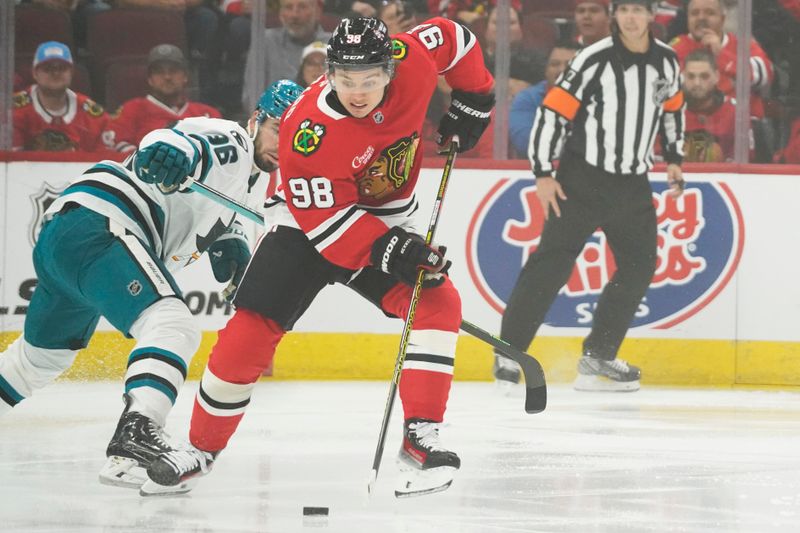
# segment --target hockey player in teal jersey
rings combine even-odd
[[[230,210],[188,189],[189,177],[214,188],[236,200],[244,203],[260,171],[271,172],[277,168],[279,117],[303,90],[295,83],[284,80],[272,84],[264,93],[245,128],[232,121],[195,117],[179,121],[173,128],[151,131],[124,164],[102,160],[72,182],[48,210],[32,257],[39,282],[29,305],[23,333],[0,356],[0,415],[53,381],[72,364],[79,350],[87,346],[101,316],[136,343],[129,356],[125,378],[125,408],[107,449],[107,461],[100,473],[101,483],[138,488],[147,478],[145,468],[169,444],[164,422],[186,377],[188,365],[199,345],[201,333],[172,275],[208,251],[215,279],[237,285],[251,256],[241,225]]]

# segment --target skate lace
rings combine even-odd
[[[414,433],[420,446],[432,451],[447,451],[442,446],[439,439],[438,424],[426,422],[422,422],[409,426],[409,430]]]
[[[606,364],[616,371],[622,373],[627,373],[630,369],[627,363],[623,360],[617,358],[610,361],[606,361]]]
[[[169,448],[171,447],[168,442],[168,437],[163,429],[154,423],[152,420],[148,419],[147,427],[147,431],[154,439],[159,446],[163,448]]]
[[[195,450],[178,450],[166,453],[162,458],[174,466],[179,474],[183,474],[191,471],[199,467],[202,472],[207,472],[207,462],[201,451]]]

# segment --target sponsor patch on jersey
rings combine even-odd
[[[420,140],[416,131],[412,136],[402,138],[380,152],[377,158],[356,178],[360,197],[365,198],[381,199],[391,194],[399,189],[407,182],[411,172],[417,148]]]
[[[310,156],[319,148],[326,130],[323,124],[312,124],[310,119],[306,119],[301,122],[297,131],[293,137],[293,150],[305,156]]]
[[[83,104],[83,108],[90,116],[94,117],[98,117],[102,116],[103,112],[104,112],[103,107],[98,104],[91,99],[87,99]]]
[[[408,52],[408,48],[407,44],[402,41],[398,39],[392,39],[392,59],[399,61],[404,60],[407,56]]]
[[[27,91],[21,91],[13,94],[13,104],[14,108],[21,108],[31,104],[31,100],[30,96]]]
[[[31,246],[34,247],[38,239],[38,236],[41,230],[45,212],[63,191],[65,187],[57,188],[45,182],[39,188],[37,192],[29,197],[33,207],[33,216],[29,226],[28,236]]]
[[[744,245],[744,223],[740,207],[731,189],[723,182],[694,182],[679,200],[670,198],[666,182],[652,182],[658,225],[657,235],[658,251],[656,271],[650,286],[635,314],[632,327],[646,326],[651,329],[668,329],[686,320],[710,304],[723,290],[736,272]],[[467,238],[467,261],[470,274],[481,295],[498,313],[502,313],[523,265],[539,245],[544,221],[542,208],[536,196],[534,179],[502,179],[487,193],[470,221]],[[589,239],[577,259],[567,283],[560,291],[545,319],[546,324],[559,327],[590,327],[599,294],[617,269],[604,233],[597,231]]]

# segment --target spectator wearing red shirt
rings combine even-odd
[[[611,34],[611,18],[609,8],[610,3],[609,0],[575,0],[574,16],[575,26],[577,32],[576,41],[582,46],[587,46],[608,36]]]
[[[708,50],[700,49],[692,52],[686,57],[683,75],[684,79],[683,86],[686,103],[685,118],[685,138],[684,143],[685,161],[704,162],[720,162],[734,159],[735,127],[735,106],[732,100],[717,88],[719,74],[714,56]]]
[[[69,151],[95,151],[110,148],[113,138],[108,130],[109,119],[103,108],[85,95],[70,90],[73,73],[73,61],[71,51],[64,43],[50,41],[40,44],[33,59],[33,77],[36,83],[25,90],[15,94],[13,100],[13,150]]]
[[[188,101],[186,91],[189,80],[187,63],[181,50],[174,45],[162,44],[151,49],[148,58],[148,76],[147,81],[151,92],[145,97],[134,98],[124,103],[114,115],[111,126],[115,134],[116,149],[122,151],[132,151],[147,133],[155,129],[163,128],[183,118],[201,116],[212,118],[222,118],[218,110],[203,103]]]
[[[428,0],[428,6],[429,12],[433,15],[438,15],[469,25],[474,23],[479,19],[488,17],[489,13],[497,4],[497,0]],[[512,8],[518,12],[522,12],[522,0],[511,0],[510,4]]]
[[[688,27],[689,33],[676,37],[670,44],[675,50],[682,65],[690,52],[704,48],[712,52],[716,59],[720,76],[719,89],[730,98],[735,98],[735,85],[737,65],[736,55],[737,45],[736,34],[724,32],[725,12],[720,0],[691,0],[688,5]],[[764,118],[764,103],[759,93],[768,88],[773,78],[772,62],[758,43],[753,39],[750,44],[750,78],[753,92],[751,96],[751,113],[753,117]]]
[[[791,133],[787,145],[775,155],[774,161],[777,163],[800,164],[800,117],[796,117],[792,124]]]

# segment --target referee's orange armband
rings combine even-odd
[[[552,110],[572,122],[580,107],[581,102],[572,94],[560,87],[553,87],[546,95],[542,103],[542,105]]]

